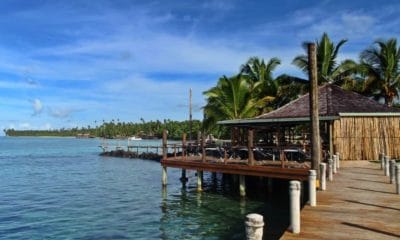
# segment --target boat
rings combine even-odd
[[[141,137],[131,136],[133,137],[129,137],[128,140],[134,141],[138,141],[143,139]]]

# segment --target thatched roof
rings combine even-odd
[[[326,84],[318,88],[319,108],[319,116],[338,116],[344,113],[381,113],[400,112],[400,109],[388,107],[388,106],[381,104],[369,98],[352,91],[347,91],[336,85],[330,84]],[[256,117],[257,119],[274,118],[286,118],[309,117],[310,113],[309,94],[306,94],[301,97],[271,112]]]
[[[369,98],[354,92],[345,90],[336,85],[330,84],[326,84],[319,87],[318,91],[320,120],[330,120],[337,119],[341,116],[400,116],[400,109],[389,107],[379,103]],[[252,119],[230,120],[219,122],[222,124],[238,124],[251,123],[274,122],[308,121],[310,116],[309,94],[305,94],[299,98],[273,111],[263,114]]]

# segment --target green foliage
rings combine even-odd
[[[367,95],[374,96],[376,100],[383,98],[386,104],[390,106],[393,105],[394,98],[399,96],[400,76],[400,47],[397,46],[397,40],[393,38],[386,41],[380,40],[375,41],[375,46],[369,48],[363,51],[360,55],[361,63],[360,70],[365,76],[364,93]]]
[[[116,138],[124,138],[132,136],[136,136],[154,138],[161,138],[163,129],[168,130],[168,138],[173,139],[181,139],[183,134],[184,133],[189,134],[190,127],[189,125],[189,121],[174,121],[166,118],[162,123],[160,120],[145,122],[144,120],[140,123],[135,123],[115,122],[114,120],[109,122],[103,122],[100,126],[92,127],[87,127],[67,129],[49,130],[24,130],[4,129],[6,136],[62,136],[60,137],[76,136],[79,134],[87,134],[93,137]],[[198,120],[192,120],[192,136],[197,136],[197,132],[201,130],[202,123]],[[210,132],[216,136],[221,133],[215,132]]]
[[[320,84],[328,82],[333,83],[341,84],[347,76],[353,73],[354,68],[356,64],[353,60],[345,60],[338,64],[337,61],[337,57],[340,49],[347,41],[347,39],[343,39],[336,45],[331,41],[326,33],[324,33],[319,41],[316,41],[317,61],[317,67],[318,83]],[[293,59],[293,64],[300,68],[305,74],[308,74],[309,65],[308,62],[308,56],[303,54],[298,56]],[[303,47],[307,53],[307,43],[303,43]]]
[[[219,120],[248,118],[255,116],[257,112],[256,103],[256,98],[251,93],[252,85],[240,74],[230,78],[224,76],[220,78],[216,86],[202,93],[207,97],[207,103],[204,109],[204,116],[205,114],[204,125],[205,129],[210,130],[215,124]]]

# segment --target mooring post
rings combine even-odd
[[[396,164],[396,170],[395,168],[396,172],[396,193],[399,194],[400,194],[400,164]]]
[[[384,155],[385,157],[384,153],[380,153],[379,156],[381,170],[385,169],[384,168]]]
[[[309,170],[309,178],[308,176],[309,183],[309,202],[310,206],[316,206],[317,204],[316,196],[317,198],[316,191],[316,182],[317,174],[316,170]]]
[[[389,176],[390,174],[390,169],[389,160],[390,160],[389,156],[385,156],[384,159],[385,164],[384,166],[384,170],[385,176]]]
[[[337,169],[341,168],[340,167],[340,156],[339,152],[336,152],[336,155],[335,153],[337,161],[336,164]]]
[[[320,179],[319,177],[320,183],[320,190],[325,191],[326,189],[326,163],[320,163]]]
[[[292,232],[296,234],[300,233],[300,191],[301,186],[300,181],[297,181],[294,180],[290,181],[289,191],[290,199],[290,228]]]
[[[336,174],[337,173],[338,165],[338,159],[337,155],[333,155],[333,173]]]
[[[333,181],[333,161],[330,157],[330,159],[328,159],[328,179],[329,181]]]
[[[390,184],[394,184],[396,180],[396,160],[390,160],[390,165],[389,163],[390,169]]]
[[[203,172],[198,170],[197,173],[197,190],[198,192],[202,191],[202,178]]]
[[[245,223],[246,229],[246,239],[249,240],[262,240],[263,234],[263,229],[264,225],[263,216],[259,214],[251,213],[253,214],[250,214],[246,215],[246,219]]]
[[[240,195],[241,197],[245,197],[246,196],[246,192],[245,177],[244,175],[239,175],[239,187]]]

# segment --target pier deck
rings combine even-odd
[[[290,166],[288,162],[286,167],[282,169],[280,161],[262,161],[258,162],[254,165],[247,165],[247,161],[240,161],[230,160],[225,162],[222,160],[208,158],[206,162],[202,162],[201,157],[191,156],[183,160],[179,158],[168,158],[161,161],[161,165],[165,167],[169,167],[203,171],[223,173],[231,174],[277,178],[283,179],[300,180],[308,180],[309,168],[304,165],[302,168]]]
[[[395,184],[389,184],[389,177],[386,177],[378,164],[366,161],[360,162],[347,162],[343,161],[341,170],[334,177],[334,182],[327,182],[327,190],[317,192],[317,207],[305,206],[301,212],[301,234],[293,234],[287,231],[282,237],[283,240],[302,239],[400,239],[400,195],[395,195]]]

